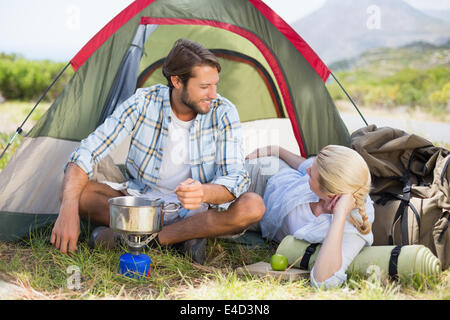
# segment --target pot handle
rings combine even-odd
[[[164,216],[166,212],[171,213],[176,212],[180,209],[181,205],[180,204],[175,202],[171,202],[165,203],[163,202],[161,213],[161,227],[165,226],[164,225]],[[174,205],[174,207],[173,209],[169,209],[165,208],[169,205]]]

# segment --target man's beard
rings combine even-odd
[[[209,107],[208,110],[203,110],[198,104],[191,100],[188,93],[186,89],[186,87],[185,86],[182,90],[181,95],[181,102],[187,106],[189,108],[195,112],[199,114],[205,114],[209,112],[210,111]]]

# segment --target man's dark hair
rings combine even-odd
[[[170,78],[172,76],[178,76],[184,85],[186,85],[189,79],[194,76],[192,72],[193,67],[206,65],[208,66],[215,67],[220,73],[221,69],[220,64],[216,56],[212,52],[195,42],[183,38],[176,41],[173,47],[166,58],[163,65],[162,71],[168,82],[168,86],[172,89],[174,87]]]

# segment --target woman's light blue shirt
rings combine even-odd
[[[264,195],[264,202],[266,207],[266,211],[260,223],[262,236],[270,240],[274,238],[278,230],[281,228],[283,221],[287,215],[298,206],[306,203],[317,202],[321,199],[310,189],[309,182],[309,176],[305,170],[311,166],[315,158],[313,157],[302,162],[297,170],[290,168],[291,167],[282,169],[268,180]],[[295,233],[293,237],[311,242],[323,242],[332,221],[333,214],[321,214],[316,221],[314,225],[309,225]],[[366,235],[362,235],[348,220],[345,225],[344,233],[356,233],[366,241],[366,245],[371,245],[373,242],[373,236],[372,232]],[[366,200],[366,212],[369,222],[373,223],[374,217],[374,210],[372,202],[368,196]],[[361,217],[359,216],[358,209],[354,209],[351,214],[357,219]]]

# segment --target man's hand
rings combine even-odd
[[[77,244],[78,238],[80,234],[80,220],[78,212],[78,203],[68,203],[63,201],[61,207],[60,212],[53,228],[50,241],[52,245],[58,249],[63,253],[69,252],[73,252],[77,250]]]
[[[67,167],[65,172],[62,191],[62,201],[59,214],[53,229],[50,241],[52,245],[64,253],[68,252],[73,252],[77,250],[77,243],[80,232],[79,203],[81,193],[88,181],[88,175],[79,167],[76,164],[70,163]]]
[[[203,186],[200,182],[190,178],[180,183],[175,190],[175,192],[182,206],[186,209],[197,209],[203,201],[204,197],[204,191]]]

